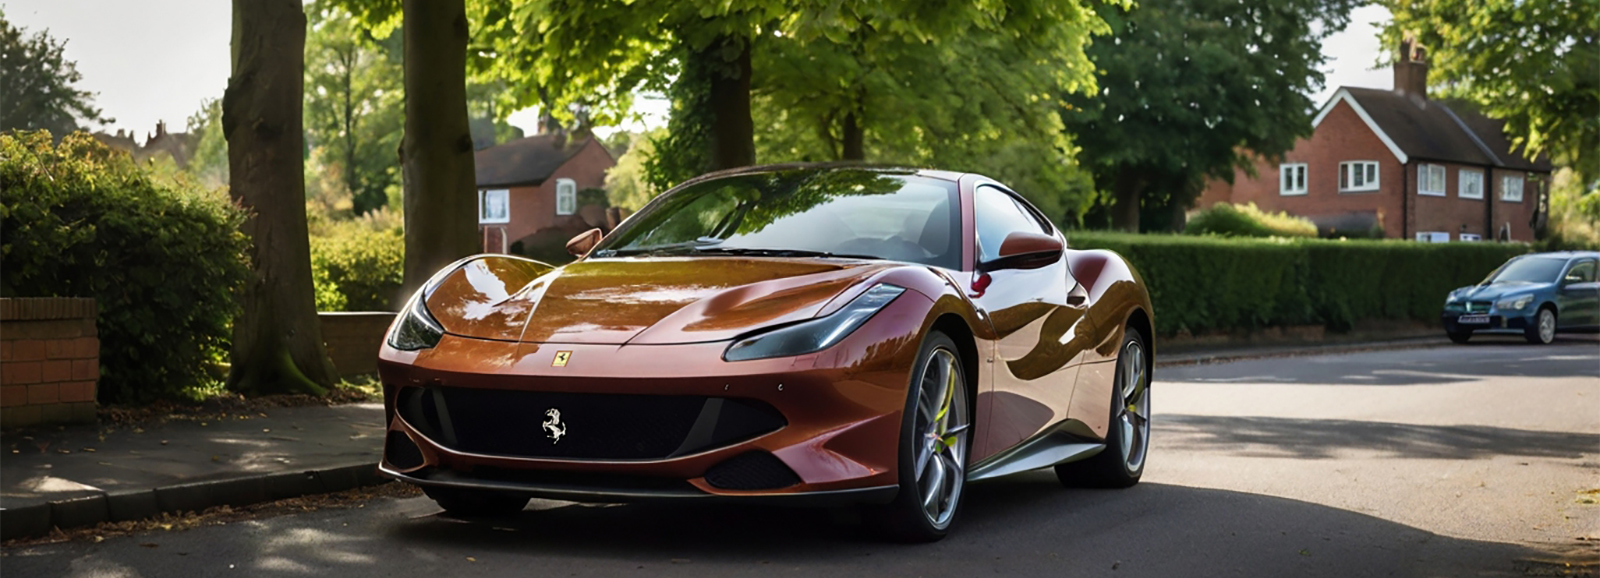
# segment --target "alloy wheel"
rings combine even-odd
[[[1116,420],[1120,428],[1120,448],[1123,461],[1129,472],[1139,472],[1147,453],[1150,428],[1150,400],[1148,374],[1143,347],[1138,340],[1131,340],[1126,345],[1120,358],[1121,367],[1119,388],[1121,402]]]
[[[945,529],[951,521],[965,482],[970,426],[966,386],[959,370],[957,358],[950,350],[940,347],[933,351],[921,372],[920,390],[913,432],[916,451],[914,465],[915,478],[924,515],[935,528]]]
[[[1556,322],[1554,314],[1548,309],[1542,309],[1539,314],[1538,319],[1538,326],[1539,338],[1542,343],[1549,343],[1553,341],[1556,327]]]

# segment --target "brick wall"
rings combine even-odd
[[[50,423],[91,422],[95,420],[97,383],[100,371],[98,361],[99,343],[95,321],[96,307],[93,299],[58,298],[0,298],[0,425],[10,428]]]
[[[321,332],[331,359],[341,377],[350,377],[376,373],[377,355],[387,330],[396,314],[392,312],[320,312]]]

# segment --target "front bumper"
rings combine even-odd
[[[1534,323],[1531,314],[1523,312],[1512,312],[1508,314],[1495,310],[1485,313],[1470,313],[1450,311],[1446,310],[1441,315],[1441,322],[1447,332],[1455,333],[1468,331],[1477,332],[1522,331]],[[1487,321],[1482,323],[1460,323],[1459,318],[1466,315],[1487,315]]]
[[[727,342],[657,345],[540,344],[482,340],[446,335],[434,349],[412,352],[383,348],[379,362],[389,431],[380,473],[419,486],[476,488],[575,501],[620,501],[723,498],[791,503],[884,503],[897,492],[898,436],[922,313],[909,298],[894,302],[844,341],[819,353],[795,357],[728,363],[720,359]],[[445,425],[404,410],[418,392],[467,393],[473,394],[438,399],[506,399],[523,395],[532,400],[524,408],[494,407],[497,425],[475,445],[461,436],[444,435]],[[777,427],[756,428],[750,436],[702,435],[700,444],[657,438],[722,426],[704,418],[717,403],[769,408],[782,416]],[[671,424],[643,427],[638,400],[659,398],[660,412],[680,411],[685,398],[706,407],[692,427]],[[605,416],[606,403],[578,403],[557,408],[562,439],[547,439],[545,400],[627,399],[626,416]],[[638,440],[625,451],[585,450],[583,435]],[[457,431],[489,425],[469,422],[448,424]],[[754,484],[723,482],[743,474],[754,476]],[[490,415],[450,410],[439,415]],[[628,428],[623,435],[594,429]],[[525,436],[507,444],[504,436]],[[767,470],[752,473],[751,462]],[[763,485],[762,479],[787,481]],[[894,336],[894,328],[912,328]],[[783,468],[789,477],[772,474]]]

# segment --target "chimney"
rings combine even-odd
[[[1427,100],[1427,81],[1428,65],[1426,55],[1426,49],[1420,46],[1411,38],[1407,38],[1401,41],[1399,54],[1393,65],[1393,83],[1395,92],[1411,97],[1415,100],[1422,101]]]

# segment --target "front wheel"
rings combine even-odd
[[[1530,343],[1543,345],[1553,342],[1555,335],[1557,323],[1556,313],[1550,307],[1542,307],[1535,316],[1535,323],[1525,328],[1525,338]]]
[[[523,510],[529,501],[528,497],[494,491],[439,487],[424,487],[425,494],[432,499],[450,515],[463,518],[502,517],[509,516]]]
[[[1145,336],[1130,328],[1126,333],[1117,361],[1116,379],[1112,394],[1111,416],[1104,450],[1088,459],[1054,466],[1058,479],[1064,486],[1075,487],[1127,488],[1137,484],[1141,478],[1149,448],[1151,408],[1150,401],[1150,381]]]
[[[1447,332],[1449,338],[1453,343],[1462,344],[1468,343],[1473,333],[1471,330],[1461,330],[1463,331]]]
[[[908,542],[932,542],[944,537],[955,520],[963,495],[971,437],[971,413],[969,409],[969,392],[955,343],[946,335],[933,331],[924,342],[912,374],[899,439],[899,490],[893,502],[867,511],[868,521],[890,539]]]

